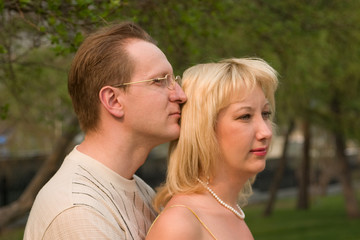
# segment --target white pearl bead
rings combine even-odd
[[[245,218],[245,214],[238,204],[236,204],[236,205],[240,212],[239,212],[229,205],[227,204],[221,199],[217,195],[210,187],[198,178],[197,177],[197,181],[201,183],[210,193],[220,204],[232,212],[241,219],[243,219]]]

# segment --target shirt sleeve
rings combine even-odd
[[[124,229],[118,224],[112,222],[107,219],[100,213],[90,207],[82,206],[77,206],[68,209],[60,213],[52,222],[47,229],[44,234],[44,240],[58,240],[65,239],[69,240],[96,239],[126,239],[126,235]]]

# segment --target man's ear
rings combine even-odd
[[[100,91],[99,94],[99,98],[102,104],[107,111],[114,116],[120,118],[124,116],[124,112],[123,105],[120,98],[119,94],[121,94],[121,90],[119,89],[108,86],[104,86]]]

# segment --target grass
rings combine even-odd
[[[12,229],[6,230],[0,233],[0,240],[22,240],[23,238],[24,230],[23,228],[19,228],[17,229]]]
[[[277,202],[272,216],[263,218],[262,213],[264,209],[265,205],[254,205],[248,206],[244,209],[246,213],[246,221],[256,240],[301,240],[305,239],[328,240],[360,240],[360,219],[349,219],[346,215],[344,201],[342,195],[319,197],[313,201],[310,210],[295,210],[295,199],[281,200]]]
[[[332,195],[334,196],[318,197],[312,201],[310,209],[306,211],[302,210],[295,210],[295,199],[286,199],[278,200],[272,216],[264,218],[262,215],[265,205],[261,204],[247,206],[244,210],[246,214],[246,221],[256,240],[302,240],[306,239],[327,240],[360,240],[360,219],[348,219],[346,215],[343,197],[340,195]],[[0,240],[22,240],[24,228],[18,229],[7,230],[0,234]]]

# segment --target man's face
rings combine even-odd
[[[180,108],[180,104],[184,103],[187,99],[184,92],[178,84],[171,90],[164,86],[155,82],[144,82],[129,85],[124,98],[124,122],[135,138],[144,139],[144,144],[151,144],[155,146],[178,138],[180,131],[179,120],[181,115]],[[173,70],[171,65],[162,51],[155,45],[145,41],[137,40],[133,40],[126,48],[135,67],[131,80],[133,82],[163,77],[167,74],[173,74]]]

